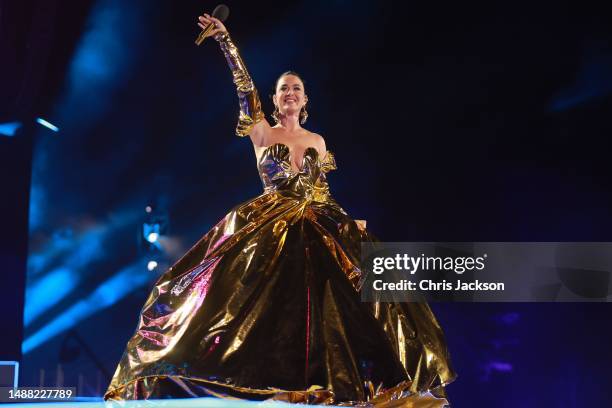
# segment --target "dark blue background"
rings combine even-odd
[[[277,75],[290,68],[303,74],[310,99],[308,128],[323,135],[340,168],[329,176],[333,195],[354,218],[368,219],[368,227],[384,241],[612,241],[609,150],[612,73],[612,31],[603,11],[592,6],[551,2],[432,3],[339,1],[321,2],[233,2],[227,24],[260,91],[266,112],[272,112],[269,96]],[[57,363],[61,364],[66,384],[76,384],[81,373],[84,393],[92,396],[104,389],[131,332],[156,273],[137,269],[142,255],[138,236],[147,203],[166,210],[170,224],[166,257],[174,260],[233,206],[262,192],[250,141],[233,136],[237,112],[235,89],[220,50],[212,40],[196,48],[196,15],[216,4],[196,1],[38,1],[2,3],[1,28],[0,122],[18,120],[25,124],[14,137],[0,137],[2,213],[5,219],[0,245],[4,297],[1,304],[6,325],[0,358],[21,360],[23,384],[38,384],[42,368],[49,384],[55,382]],[[602,406],[610,381],[610,305],[602,303],[550,304],[449,304],[432,304],[444,328],[459,378],[448,390],[452,402],[459,407],[561,407]],[[53,335],[21,357],[21,343],[51,324],[62,323]],[[39,115],[60,127],[58,134],[34,124]],[[55,301],[31,312],[45,293]],[[26,314],[35,313],[22,332],[24,291]]]

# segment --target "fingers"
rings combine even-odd
[[[199,21],[206,23],[204,24],[209,24],[211,21],[212,20],[216,19],[205,13],[204,14],[198,17]]]
[[[205,24],[203,25],[207,26],[211,24],[216,28],[218,28],[222,27],[222,26],[219,20],[214,18],[209,18],[199,17],[199,20],[198,25]]]
[[[222,30],[218,28],[214,28],[211,30],[209,30],[208,36],[211,36],[215,34],[220,31]],[[206,24],[198,23],[198,26],[203,30],[209,29],[207,28],[211,26],[208,24]]]
[[[208,35],[211,36],[219,32],[226,30],[223,24],[220,20],[215,17],[210,16],[209,14],[203,13],[204,14],[198,17],[198,26],[202,29],[207,29],[211,24],[213,25],[212,29]]]
[[[205,13],[197,18],[199,18],[199,20],[204,21],[202,20],[207,21],[214,20],[219,21],[218,19],[209,15]]]

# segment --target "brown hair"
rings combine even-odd
[[[273,95],[274,93],[275,95],[278,84],[278,83],[282,77],[289,75],[292,75],[297,77],[301,80],[304,85],[304,87],[306,86],[305,82],[301,75],[294,71],[290,70],[288,70],[280,75],[275,82],[274,90]]]

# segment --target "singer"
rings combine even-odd
[[[258,93],[237,48],[222,21],[205,13],[197,23],[218,43],[229,65],[237,91],[240,108],[236,133],[252,141],[264,193],[234,207],[183,256],[158,279],[141,312],[136,331],[128,343],[104,398],[110,400],[177,398],[209,396],[253,400],[276,400],[294,403],[421,407],[447,407],[445,386],[455,378],[442,330],[427,303],[364,303],[359,299],[363,276],[360,266],[361,243],[377,241],[362,223],[357,223],[332,197],[326,175],[337,168],[333,153],[328,151],[323,137],[306,129],[308,98],[302,77],[290,70],[278,77],[273,97],[275,125],[271,126],[262,111]]]

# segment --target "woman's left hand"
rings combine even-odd
[[[203,30],[207,28],[211,22],[215,26],[205,37],[214,37],[217,33],[227,32],[227,30],[223,23],[218,19],[207,14],[202,14],[204,15],[198,17],[199,23],[198,21],[198,26],[202,28]]]
[[[367,220],[354,220],[358,227],[361,231],[365,231],[366,227]]]

